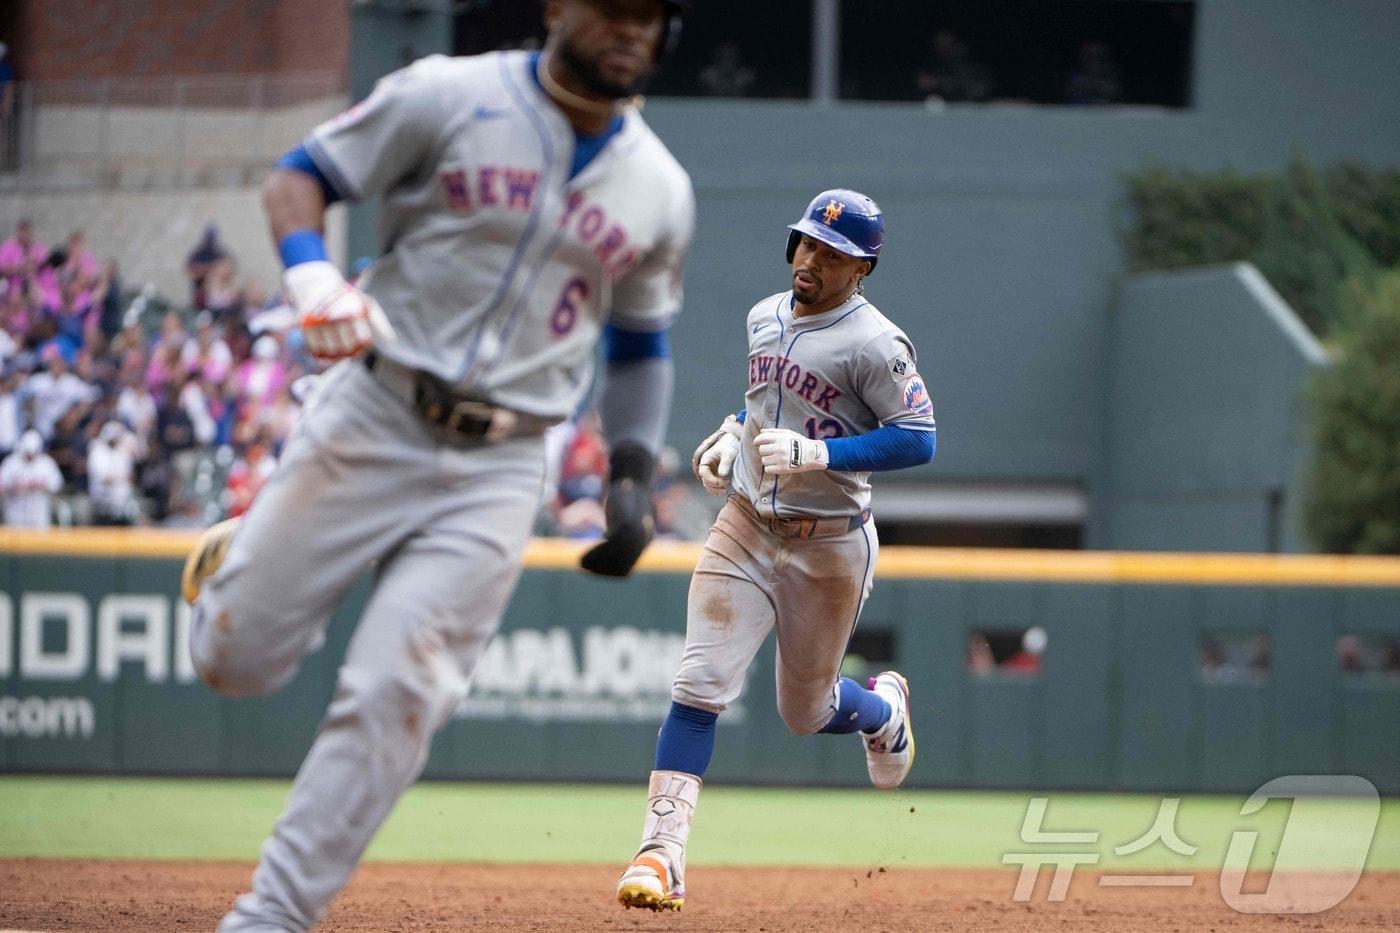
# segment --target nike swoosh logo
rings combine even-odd
[[[475,109],[472,115],[473,119],[480,120],[488,120],[507,116],[509,111],[502,109],[496,109],[482,106]]]
[[[762,324],[755,324],[750,332],[756,334],[766,325]]]

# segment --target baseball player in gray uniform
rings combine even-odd
[[[185,565],[184,595],[194,605],[191,649],[196,668],[209,686],[232,697],[268,694],[291,680],[304,656],[320,647],[329,616],[354,581],[374,567],[375,587],[349,645],[328,712],[253,877],[253,892],[240,897],[219,928],[224,931],[302,931],[316,923],[350,876],[373,834],[424,766],[433,734],[449,720],[517,582],[544,475],[543,432],[572,413],[591,385],[593,350],[601,340],[607,364],[598,401],[611,451],[606,537],[581,560],[585,569],[605,575],[626,575],[651,537],[649,483],[669,408],[672,374],[666,333],[681,300],[681,269],[694,224],[690,179],[629,103],[679,30],[681,6],[668,0],[548,0],[544,51],[427,58],[385,78],[365,101],[318,128],[281,162],[265,187],[265,207],[287,270],[284,284],[312,353],[341,361],[319,379],[276,472],[244,518],[207,531]],[[380,199],[381,254],[356,288],[327,259],[321,235],[326,204],[341,199]]]
[[[640,848],[617,884],[617,898],[624,906],[679,910],[684,901],[685,848],[705,769],[713,753],[717,715],[739,696],[747,668],[771,630],[777,631],[776,685],[779,714],[793,733],[861,733],[870,779],[877,788],[898,788],[915,760],[907,683],[900,674],[886,670],[863,686],[838,674],[848,642],[871,586],[879,545],[869,506],[869,473],[929,462],[936,448],[933,409],[909,339],[864,297],[862,283],[877,263],[885,232],[882,214],[870,197],[839,188],[816,196],[799,222],[789,227],[787,257],[792,266],[792,289],[756,303],[746,318],[749,347],[745,406],[698,446],[692,465],[708,491],[729,496],[706,540],[689,592],[685,650],[657,745]]]

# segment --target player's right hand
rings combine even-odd
[[[330,361],[357,356],[371,346],[377,338],[382,341],[393,340],[394,332],[378,301],[346,282],[336,265],[328,261],[310,261],[293,266],[284,273],[284,285],[290,303],[299,316],[303,337],[309,352],[319,360]]]
[[[732,413],[724,421],[718,429],[702,441],[693,454],[692,461],[693,472],[711,495],[724,495],[728,488],[733,464],[739,452],[743,425]]]

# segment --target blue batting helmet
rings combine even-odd
[[[882,213],[876,203],[866,195],[847,189],[833,189],[822,192],[810,202],[802,219],[787,227],[790,231],[787,244],[787,261],[791,263],[801,237],[805,235],[817,240],[846,255],[869,261],[873,272],[883,243],[885,226]]]

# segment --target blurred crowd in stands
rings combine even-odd
[[[4,497],[6,523],[45,527],[54,519],[66,524],[199,526],[245,509],[269,471],[299,411],[290,387],[311,368],[291,333],[292,316],[255,280],[239,280],[235,261],[211,225],[184,265],[190,286],[189,300],[169,305],[148,289],[133,294],[124,290],[115,262],[99,262],[78,230],[51,247],[26,219],[0,245],[0,457],[0,494]]]
[[[1381,676],[1391,681],[1400,680],[1400,637],[1369,633],[1364,635],[1344,634],[1337,638],[1335,649],[1338,670],[1349,676]]]
[[[1041,673],[1043,656],[1048,643],[1048,633],[1042,626],[1032,626],[1023,630],[1007,629],[973,630],[968,632],[965,662],[968,670],[976,676],[1004,675],[1018,677],[1034,677]]]
[[[189,294],[170,302],[150,289],[126,291],[114,261],[100,261],[87,247],[82,230],[53,246],[24,219],[0,245],[0,492],[6,524],[45,528],[51,524],[201,527],[246,510],[270,475],[294,424],[310,377],[321,368],[304,350],[292,311],[257,279],[241,277],[236,260],[211,224],[184,261]],[[594,415],[586,414],[550,432],[557,480],[541,514],[539,532],[585,538],[600,536],[604,525],[601,499],[608,458]],[[657,536],[702,536],[710,514],[675,477],[676,455],[667,451],[657,481]]]
[[[552,429],[547,439],[553,471],[546,496],[548,507],[541,513],[537,533],[580,539],[593,539],[601,536],[605,526],[605,516],[601,499],[606,483],[608,467],[607,448],[596,411],[586,410],[576,419]],[[653,501],[656,537],[661,539],[703,540],[713,520],[720,502],[698,493],[698,484],[678,481],[689,474],[689,463],[682,464],[676,451],[668,447],[660,452],[653,488]]]

